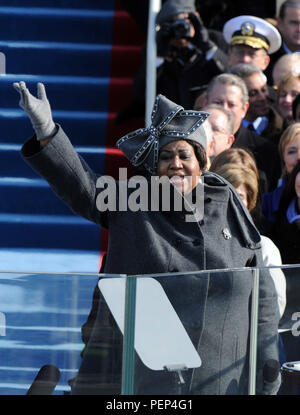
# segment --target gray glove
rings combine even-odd
[[[56,130],[55,124],[52,118],[51,108],[49,102],[47,98],[45,89],[44,84],[40,83],[37,84],[37,98],[32,95],[27,88],[25,82],[21,81],[13,84],[14,88],[20,93],[20,100],[19,104],[22,109],[26,112],[30,119],[33,127],[35,131],[37,140],[41,140],[49,137],[55,134]]]

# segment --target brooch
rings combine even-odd
[[[232,237],[230,232],[228,228],[224,228],[222,231],[222,233],[225,239],[227,239],[227,240],[231,238]]]

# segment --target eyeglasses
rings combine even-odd
[[[230,53],[231,53],[235,56],[240,58],[246,56],[247,56],[253,59],[255,58],[259,58],[267,56],[266,52],[262,49],[257,50],[253,48],[250,48],[250,47],[246,49],[237,47],[232,47]]]

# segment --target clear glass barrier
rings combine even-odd
[[[138,277],[136,283],[135,347],[137,352],[135,357],[133,393],[140,395],[149,394],[156,395],[181,394],[185,395],[206,394],[252,394],[251,387],[255,392],[256,376],[256,330],[260,309],[253,303],[252,290],[256,274],[251,269],[223,270],[211,272],[188,273]],[[265,337],[277,347],[277,332],[269,328],[269,333],[265,332]],[[252,317],[256,318],[253,331],[251,332]],[[130,389],[123,388],[125,393],[131,393]],[[248,369],[251,361],[252,375]],[[251,314],[248,310],[252,308],[256,310]],[[272,357],[276,357],[275,349]]]
[[[81,338],[81,327],[86,321],[91,308],[93,291],[99,278],[95,275],[72,275],[9,273],[1,272],[0,277],[0,395],[21,395],[26,394],[40,369],[45,366],[39,375],[42,381],[50,379],[48,387],[43,391],[43,384],[39,389],[47,394],[53,390],[53,394],[61,394],[70,392],[69,380],[76,376],[81,359],[80,355],[84,345]],[[60,374],[55,373],[55,369],[47,365],[52,365],[59,369]]]
[[[136,278],[136,295],[135,346],[134,385],[123,389],[124,394],[257,394],[292,394],[290,378],[300,394],[300,287],[297,286],[300,274],[300,265],[291,266],[252,268],[193,273],[145,276]],[[163,295],[147,282],[151,277],[159,282],[172,306],[173,311],[178,317],[201,361],[200,365],[193,361],[191,350],[180,342],[183,338],[177,326],[177,337],[170,329],[176,324],[170,316],[171,310],[166,311],[163,319],[160,306],[163,301]],[[142,315],[150,310],[148,320]],[[162,338],[168,349],[163,351]],[[273,298],[274,288],[278,298]],[[284,369],[287,364],[289,372]],[[153,330],[150,336],[149,327]],[[160,364],[160,369],[154,367]],[[163,361],[169,362],[164,366]]]
[[[274,367],[265,368],[279,356],[282,382],[278,394],[300,394],[300,335],[300,297],[297,283],[300,266],[278,268],[244,269],[194,273],[133,276],[100,275],[84,274],[0,273],[0,395],[44,394],[164,395],[223,394],[254,394],[263,391],[273,392],[273,385],[269,378],[274,376]],[[273,290],[272,275],[277,281],[276,286],[279,290],[283,280],[287,284],[287,304],[278,329],[276,313],[283,312],[282,299],[278,302],[267,294]]]

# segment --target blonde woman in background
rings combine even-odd
[[[263,194],[262,205],[262,211],[265,218],[271,223],[275,221],[279,206],[279,204],[282,192],[285,187],[287,179],[295,166],[300,159],[300,122],[294,122],[286,128],[281,136],[278,148],[282,166],[282,174],[277,188],[271,192]]]
[[[300,73],[289,72],[283,76],[280,80],[278,84],[277,94],[276,105],[278,111],[285,121],[285,128],[293,121],[293,113],[292,104],[296,97],[300,92]]]

